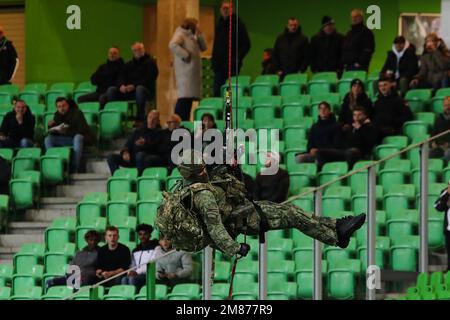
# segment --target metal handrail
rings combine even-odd
[[[315,187],[305,192],[295,196],[288,198],[283,204],[289,203],[293,201],[314,193],[317,191],[322,190],[335,183],[346,179],[356,174],[364,172],[373,167],[379,166],[378,165],[407,152],[411,150],[419,147],[425,144],[433,141],[437,139],[450,133],[450,129],[420,142],[411,145],[384,158],[379,160],[373,161],[374,162],[358,169],[351,171],[344,175],[317,187]]]

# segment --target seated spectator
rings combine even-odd
[[[181,283],[189,282],[193,272],[192,258],[191,254],[183,251],[176,251],[171,254],[157,260],[156,264],[157,276],[156,274],[157,283],[164,284],[172,287]],[[159,243],[160,245],[160,249],[158,255],[164,254],[173,250],[171,241],[161,235]]]
[[[313,73],[324,72],[335,72],[340,76],[342,73],[342,57],[341,59],[344,36],[337,32],[335,22],[330,16],[324,16],[322,19],[322,25],[321,29],[311,40],[311,69]]]
[[[164,158],[169,167],[170,171],[176,167],[176,166],[172,160],[172,150],[180,141],[172,141],[172,134],[175,130],[180,129],[185,129],[181,125],[181,118],[176,114],[172,114],[167,121],[167,128],[162,131],[162,135],[163,137],[160,146],[159,152]]]
[[[269,75],[276,74],[277,72],[272,56],[273,54],[273,49],[269,48],[268,48],[263,51],[262,73],[260,74],[265,75]]]
[[[418,73],[418,59],[415,46],[411,44],[402,36],[399,36],[394,39],[392,50],[387,53],[387,58],[380,74],[385,74],[394,78],[403,97],[409,88],[409,85],[414,76]]]
[[[434,204],[434,208],[438,211],[444,213],[444,229],[445,243],[447,254],[447,271],[450,271],[450,213],[450,208],[449,204],[450,196],[450,184],[442,191],[439,197]]]
[[[161,143],[163,137],[159,119],[160,115],[158,111],[152,110],[147,117],[147,125],[143,128],[137,128],[128,139],[120,154],[115,154],[108,156],[107,161],[112,175],[121,167],[136,167],[140,174],[147,168],[164,166],[168,165],[163,156],[159,154],[160,143]]]
[[[414,88],[430,88],[435,89],[444,88],[449,86],[450,58],[450,52],[446,46],[444,41],[435,33],[430,33],[425,39],[425,50],[420,60],[420,68],[418,73],[412,81],[411,80],[410,86]]]
[[[352,129],[353,117],[353,112],[356,107],[362,107],[366,110],[370,117],[373,111],[372,102],[365,92],[365,86],[363,82],[358,79],[354,79],[351,83],[351,87],[350,91],[344,98],[339,117],[339,122],[343,129],[343,131],[347,131]]]
[[[307,153],[297,154],[296,159],[298,163],[308,163],[315,162],[316,160],[317,151],[322,148],[331,149],[339,148],[341,144],[341,130],[339,124],[337,123],[335,115],[332,113],[330,104],[326,102],[321,102],[318,107],[319,109],[319,120],[311,127],[308,140]]]
[[[131,262],[131,258],[130,251],[128,247],[118,242],[119,238],[119,231],[115,226],[106,227],[105,236],[105,240],[107,244],[98,249],[98,258],[95,273],[99,281],[102,281],[110,278],[128,269]],[[104,284],[105,287],[110,287],[116,285],[120,285],[124,276],[120,276]]]
[[[264,170],[257,175],[254,186],[253,198],[257,201],[269,201],[277,203],[282,203],[287,199],[289,190],[289,175],[287,171],[281,168],[279,168],[277,173],[273,175],[264,175],[263,172]],[[278,166],[280,162],[280,155],[275,152],[268,152],[267,157],[265,163],[266,168]]]
[[[17,52],[15,47],[10,39],[6,37],[6,33],[4,27],[0,25],[0,85],[11,84],[15,74],[18,69],[19,65],[19,61]]]
[[[15,104],[14,109],[4,117],[0,128],[0,148],[28,148],[33,146],[33,142],[35,125],[35,118],[24,101],[18,100]]]
[[[432,158],[443,158],[447,161],[450,161],[450,135],[445,135],[433,141],[431,145],[430,156]],[[432,136],[434,136],[446,131],[450,130],[450,96],[448,96],[444,99],[443,112],[436,118],[434,126]]]
[[[87,244],[81,251],[77,252],[71,263],[71,265],[80,267],[80,286],[94,285],[97,281],[96,272],[96,268],[99,248],[98,245],[101,236],[98,232],[94,230],[90,230],[85,234],[84,238]],[[47,291],[50,287],[57,286],[62,286],[73,285],[72,283],[68,283],[68,278],[72,275],[68,274],[65,276],[51,279],[46,282],[45,286]]]
[[[202,139],[205,132],[211,129],[217,129],[217,125],[215,121],[215,117],[211,114],[210,113],[206,113],[202,115],[201,120],[201,127],[199,128],[194,128],[194,139]],[[203,149],[210,143],[206,141],[205,141],[203,141]]]
[[[142,265],[149,262],[155,258],[155,248],[159,245],[158,240],[151,240],[151,234],[153,231],[152,225],[142,224],[136,227],[136,231],[140,243],[137,246],[132,252],[131,262],[132,261],[130,268],[139,267],[135,270],[129,271],[126,277],[122,278],[122,284],[127,285],[134,285],[138,291],[145,285],[146,279],[147,265]]]
[[[328,162],[341,161],[347,161],[350,167],[353,167],[354,163],[362,159],[369,159],[373,150],[376,145],[377,137],[376,129],[370,120],[365,110],[361,107],[356,107],[353,112],[353,119],[352,130],[348,130],[344,136],[343,143],[344,141],[343,149],[320,149],[317,153],[317,159],[320,166]]]
[[[378,143],[381,143],[385,137],[395,135],[401,135],[403,126],[404,123],[413,119],[413,115],[410,109],[405,102],[393,88],[394,84],[389,77],[384,75],[380,79],[378,83],[379,91],[378,98],[374,104],[374,111],[373,122],[378,132]]]
[[[117,85],[118,78],[124,66],[124,62],[120,55],[120,49],[117,47],[110,47],[108,54],[108,58],[106,63],[101,65],[91,77],[91,83],[97,87],[96,92],[83,95],[78,98],[78,103],[93,102],[99,102],[102,109],[107,102],[107,91],[109,88]]]
[[[79,171],[84,145],[89,145],[92,141],[89,125],[87,123],[83,113],[78,107],[74,101],[61,97],[56,100],[57,110],[52,121],[51,119],[48,124],[49,131],[48,135],[45,139],[45,146],[46,150],[56,147],[73,147],[73,154],[71,164],[71,172],[75,173]]]
[[[120,74],[118,82],[118,87],[113,87],[109,88],[107,93],[108,101],[123,101],[136,100],[137,108],[137,119],[135,125],[136,127],[142,125],[145,119],[145,113],[146,103],[155,97],[155,92],[156,80],[158,76],[158,70],[156,62],[150,55],[145,52],[145,46],[141,43],[135,43],[132,48],[134,58],[130,62],[126,63],[121,74]]]

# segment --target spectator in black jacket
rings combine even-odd
[[[385,137],[395,135],[401,135],[403,126],[404,123],[413,119],[413,115],[410,109],[402,98],[394,89],[394,84],[388,76],[384,75],[380,79],[378,83],[379,91],[378,99],[376,101],[374,105],[374,111],[373,122],[378,131],[378,143],[381,143]]]
[[[273,49],[269,48],[268,48],[266,49],[265,49],[263,54],[262,71],[262,75],[265,75],[276,74],[277,72],[276,68],[274,64],[273,57]]]
[[[228,77],[229,47],[229,35],[230,17],[231,9],[228,0],[224,0],[221,4],[220,15],[215,31],[215,35],[212,56],[212,67],[215,73],[214,86],[214,96],[219,97],[221,96],[221,88],[225,83]],[[235,76],[239,74],[243,64],[244,59],[250,50],[251,44],[247,29],[245,25],[237,15],[233,14],[232,17],[234,30],[238,30],[237,40],[239,49],[238,54],[238,61],[236,61],[236,32],[233,32],[232,37],[232,76]]]
[[[9,84],[14,76],[16,69],[18,65],[18,56],[15,48],[12,42],[6,38],[4,28],[0,25],[0,85]]]
[[[353,112],[353,119],[352,130],[348,130],[344,136],[343,142],[343,149],[320,149],[317,153],[317,159],[320,166],[328,162],[339,161],[347,161],[351,168],[354,164],[361,159],[369,159],[373,149],[376,145],[377,139],[377,133],[376,129],[368,117],[367,113],[364,108],[355,108]]]
[[[106,227],[105,236],[105,240],[107,244],[98,249],[98,255],[95,273],[99,281],[103,281],[123,272],[129,268],[131,261],[131,256],[129,248],[119,242],[119,230],[113,226]],[[104,286],[109,287],[116,285],[120,285],[124,275],[123,275],[105,283]]]
[[[418,58],[416,54],[416,48],[411,44],[402,36],[399,36],[394,39],[392,50],[387,53],[387,58],[380,74],[386,74],[394,77],[401,93],[404,96],[409,88],[409,84],[413,78],[418,72]]]
[[[91,77],[91,83],[97,87],[96,92],[87,94],[79,97],[78,99],[78,103],[91,102],[100,102],[101,108],[103,108],[107,102],[107,91],[109,88],[117,85],[118,78],[123,69],[124,65],[124,61],[120,56],[120,49],[117,47],[111,47],[108,52],[108,58],[106,63],[99,66],[95,73]]]
[[[337,32],[335,22],[330,16],[324,16],[322,19],[322,28],[311,40],[311,50],[310,54],[311,60],[311,69],[313,73],[324,72],[337,72],[339,76],[342,72],[342,57],[341,59],[344,36]]]
[[[352,26],[350,31],[346,35],[344,39],[342,58],[344,69],[348,71],[357,70],[362,70],[367,71],[369,67],[372,56],[375,50],[375,41],[373,32],[364,25],[364,15],[362,11],[358,9],[356,9],[351,12]]]
[[[156,82],[159,72],[156,62],[145,50],[144,44],[140,43],[135,43],[132,48],[134,58],[125,65],[122,72],[119,77],[118,86],[109,88],[107,92],[108,101],[123,101],[136,100],[137,112],[135,127],[142,126],[145,119],[145,109],[147,101],[151,101],[155,97],[156,87]]]
[[[444,229],[443,231],[445,236],[447,255],[447,261],[448,263],[447,270],[450,271],[450,226],[449,222],[450,214],[449,215],[450,208],[449,204],[450,196],[450,182],[448,187],[442,191],[439,197],[436,201],[434,205],[435,209],[440,212],[444,212]]]
[[[121,167],[136,167],[140,174],[149,167],[167,166],[166,160],[159,152],[160,145],[162,141],[163,135],[160,124],[159,112],[154,110],[148,114],[146,127],[136,129],[128,139],[124,148],[120,154],[115,154],[108,156],[107,160],[112,176],[114,172]]]
[[[169,171],[173,170],[176,166],[172,160],[172,150],[180,141],[172,141],[172,135],[175,130],[180,129],[186,129],[181,126],[181,117],[176,114],[172,114],[167,121],[167,128],[162,131],[162,141],[160,145],[159,152],[169,166]],[[190,136],[189,130],[185,134]]]
[[[446,161],[450,161],[450,135],[445,135],[433,141],[431,145],[430,157],[435,158],[441,158],[443,157]],[[440,114],[435,121],[432,136],[434,136],[443,132],[450,130],[450,96],[447,96],[444,100],[444,108],[443,113]]]
[[[257,201],[269,201],[277,203],[282,203],[287,199],[289,190],[289,175],[287,171],[279,167],[276,174],[264,174],[264,169],[258,174],[255,181],[253,195],[253,199]],[[268,152],[267,157],[265,161],[265,168],[279,166],[280,160],[280,155],[275,152]]]
[[[342,142],[342,136],[340,127],[336,120],[335,116],[332,112],[330,104],[326,102],[321,102],[318,107],[319,109],[319,120],[312,127],[309,134],[308,145],[307,147],[308,153],[298,154],[296,158],[297,162],[302,163],[306,163],[315,162],[318,150],[323,148],[326,149],[335,149],[339,148]]]
[[[5,160],[0,154],[0,195],[3,194],[8,194],[9,192],[9,183],[11,179],[11,167],[7,160]],[[6,222],[6,216],[2,216],[2,212],[0,212],[0,230],[2,230],[5,225],[4,222]]]
[[[283,79],[286,75],[300,72],[304,73],[308,67],[309,61],[309,39],[304,35],[297,19],[292,17],[293,18],[289,18],[287,26],[282,34],[279,35],[275,42],[273,54],[273,60],[279,76]]]
[[[9,112],[4,118],[0,128],[0,148],[28,148],[33,146],[34,131],[35,125],[35,118],[24,101],[18,100],[15,104],[13,111]]]
[[[344,98],[339,117],[339,122],[342,127],[344,132],[351,130],[353,122],[353,112],[356,107],[362,107],[366,110],[369,117],[373,116],[373,109],[372,102],[365,92],[365,86],[363,82],[359,79],[355,79],[351,82],[350,91]]]

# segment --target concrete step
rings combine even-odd
[[[67,209],[51,209],[31,210],[27,210],[25,214],[25,221],[34,222],[51,222],[55,219],[61,217],[75,217],[76,215],[76,210],[74,206],[73,208]]]
[[[103,181],[103,183],[84,184],[78,185],[72,185],[58,186],[56,189],[56,197],[60,197],[77,198],[81,199],[87,194],[95,192],[106,192],[107,190],[106,181]]]
[[[80,197],[45,197],[41,198],[41,209],[75,209],[78,202],[81,201],[82,197],[78,196]]]
[[[86,165],[86,171],[89,173],[93,173],[111,176],[110,172],[106,159],[103,160],[88,160],[88,161]]]
[[[15,254],[20,251],[20,247],[0,247],[0,260],[7,260],[11,261],[11,265]]]
[[[7,247],[20,248],[23,244],[28,243],[43,243],[44,241],[44,233],[40,233],[42,234],[14,234],[0,235],[0,246],[3,247]]]
[[[84,185],[101,184],[105,184],[110,177],[111,175],[108,173],[87,173],[85,174],[74,174],[70,176],[71,181],[71,185]]]
[[[25,235],[34,234],[38,234],[40,235],[44,233],[46,228],[50,225],[50,222],[13,222],[9,224],[9,233],[12,234],[18,234]]]

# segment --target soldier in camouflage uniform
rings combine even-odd
[[[240,244],[234,240],[238,234],[258,235],[262,229],[264,231],[295,228],[307,235],[326,244],[343,248],[348,246],[351,235],[363,225],[365,220],[365,213],[355,217],[347,217],[340,219],[335,219],[324,217],[317,217],[313,214],[306,212],[292,204],[278,204],[267,201],[252,202],[247,198],[244,184],[228,173],[225,166],[219,166],[210,172],[211,179],[203,161],[197,162],[190,162],[196,156],[192,153],[184,158],[178,168],[183,178],[183,188],[187,188],[191,185],[201,183],[210,184],[211,188],[196,192],[192,201],[195,212],[201,217],[212,242],[211,246],[217,248],[229,257],[236,255],[245,256],[251,248],[246,244]]]

